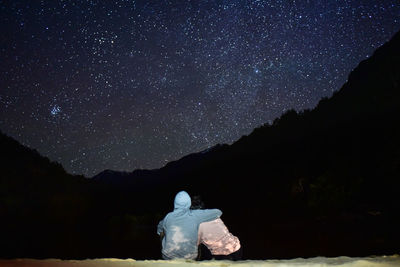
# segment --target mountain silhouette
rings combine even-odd
[[[272,125],[267,124],[256,129],[248,136],[244,136],[232,145],[219,145],[209,151],[191,154],[177,161],[171,162],[162,168],[150,171],[135,171],[131,173],[113,172],[103,172],[93,178],[97,180],[107,181],[124,187],[134,180],[138,181],[145,177],[148,183],[152,180],[174,182],[181,187],[186,187],[200,193],[195,187],[213,180],[214,187],[207,189],[219,192],[236,179],[241,183],[238,190],[246,188],[253,190],[254,184],[271,185],[274,191],[278,188],[290,187],[294,184],[302,183],[302,188],[311,186],[323,175],[333,176],[341,176],[341,182],[363,179],[363,186],[370,182],[378,182],[376,178],[394,168],[385,168],[376,166],[378,160],[390,160],[396,166],[397,159],[388,157],[387,148],[395,156],[397,152],[398,115],[400,106],[399,73],[399,34],[395,34],[391,41],[379,48],[370,58],[363,61],[350,74],[348,80],[339,91],[335,92],[332,97],[322,99],[315,109],[299,112],[290,110],[274,121]],[[243,176],[248,182],[242,184]],[[353,174],[354,178],[344,178]]]
[[[201,195],[207,208],[219,207],[223,212],[223,219],[232,233],[239,237],[243,246],[245,258],[260,259],[323,256],[360,256],[398,253],[400,200],[400,34],[398,32],[391,40],[375,51],[371,57],[361,62],[350,74],[346,83],[329,98],[323,98],[313,110],[288,111],[270,125],[265,124],[231,145],[218,145],[208,150],[188,155],[159,169],[122,172],[107,170],[90,179],[69,175],[61,167],[0,133],[1,151],[1,219],[0,226],[5,232],[0,257],[45,257],[68,258],[103,257],[129,257],[140,259],[159,258],[159,242],[154,230],[159,220],[172,209],[173,198],[178,191],[185,190],[191,195]]]

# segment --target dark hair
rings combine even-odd
[[[192,197],[191,202],[192,202],[191,209],[204,209],[204,204],[199,195],[197,195]]]

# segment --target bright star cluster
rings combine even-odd
[[[200,151],[219,143],[230,143],[251,132],[254,128],[271,121],[289,109],[301,110],[314,107],[322,97],[329,96],[345,82],[350,71],[392,37],[400,28],[400,3],[396,0],[369,1],[359,0],[303,0],[221,0],[149,1],[119,0],[64,0],[44,1],[15,0],[0,2],[0,130],[53,160],[61,163],[68,172],[91,176],[105,169],[132,171],[138,168],[158,168],[187,154]]]

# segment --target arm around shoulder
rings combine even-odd
[[[222,215],[222,211],[218,209],[206,209],[202,210],[194,210],[194,211],[199,219],[200,222],[212,221],[218,218]]]

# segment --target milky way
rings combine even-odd
[[[314,107],[322,97],[329,96],[343,85],[349,73],[361,61],[372,55],[373,51],[387,41],[400,29],[400,5],[398,1],[325,0],[317,1],[256,1],[160,1],[88,1],[21,1],[0,1],[0,130],[62,165],[68,172],[91,176],[105,169],[132,171],[137,168],[158,168],[189,153],[201,151],[218,143],[232,143],[255,128],[271,121],[289,109],[301,110]]]

